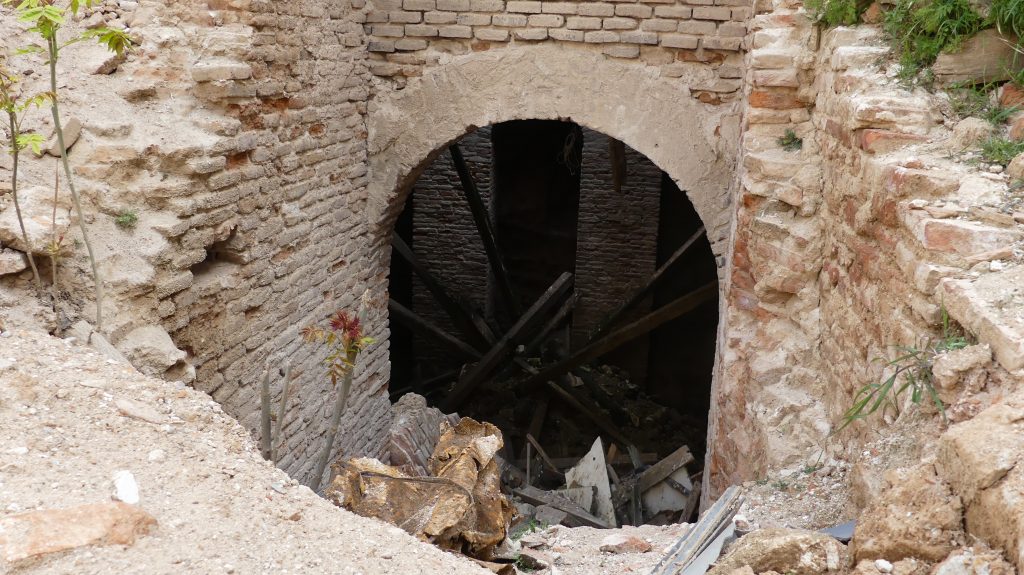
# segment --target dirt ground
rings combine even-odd
[[[85,547],[14,565],[10,573],[67,574],[227,574],[231,573],[466,574],[488,573],[466,560],[417,541],[399,529],[340,510],[261,459],[245,431],[206,395],[185,387],[142,376],[131,367],[107,359],[86,348],[36,332],[9,331],[0,336],[0,518],[26,511],[111,501],[114,473],[128,469],[138,481],[141,507],[157,519],[158,527],[131,546]],[[121,414],[115,404],[128,398],[156,411],[166,422],[159,425]]]

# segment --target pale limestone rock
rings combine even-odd
[[[126,398],[120,398],[115,401],[115,405],[119,412],[126,416],[158,425],[167,423],[167,418],[148,405]]]
[[[941,560],[965,537],[962,528],[962,505],[959,496],[953,494],[948,486],[937,477],[933,465],[924,464],[914,468],[891,470],[884,475],[888,485],[880,495],[859,517],[851,547],[856,560],[880,558],[893,561],[911,557],[931,561]]]
[[[1018,179],[1024,179],[1024,152],[1014,158],[1007,167],[1006,172],[1011,178]]]
[[[77,141],[81,134],[82,130],[82,124],[79,119],[73,117],[63,120],[63,132],[65,148],[69,151]],[[61,152],[56,132],[50,136],[42,150],[46,154],[56,157],[61,157]]]
[[[135,328],[114,345],[127,357],[136,368],[146,375],[161,376],[179,361],[185,359],[186,353],[177,348],[166,331],[161,327],[152,325]]]
[[[115,348],[103,335],[95,331],[95,327],[84,320],[79,320],[68,329],[65,335],[71,337],[77,338],[79,342],[89,345],[104,355],[113,360],[125,363],[129,363],[122,353]]]
[[[779,528],[769,528],[755,531],[739,539],[724,558],[719,560],[714,568],[708,571],[708,575],[723,575],[730,574],[745,566],[751,567],[754,572],[761,573],[769,570],[796,575],[818,575],[824,573],[839,573],[847,564],[847,547],[831,537],[817,532]]]
[[[949,389],[955,387],[963,375],[977,368],[982,367],[992,359],[992,351],[989,345],[984,343],[948,352],[937,357],[933,365],[932,371],[935,379],[935,384],[940,387]]]
[[[132,545],[137,538],[148,533],[157,523],[153,517],[138,507],[118,502],[81,505],[71,508],[34,511],[0,518],[0,559],[10,564],[21,560],[90,545]]]
[[[47,246],[51,243],[54,233],[59,237],[66,235],[70,222],[70,212],[60,199],[56,211],[56,226],[54,231],[53,206],[53,190],[38,185],[20,189],[18,195],[27,236],[28,244],[24,242],[13,201],[7,201],[0,210],[0,242],[17,250],[42,255],[47,254]]]
[[[941,52],[932,68],[937,81],[942,85],[948,86],[956,83],[975,84],[1009,79],[1009,74],[1020,68],[1019,58],[1015,57],[1014,42],[1003,37],[994,28],[980,32],[964,42],[960,49],[954,52]]]
[[[993,134],[994,128],[990,122],[979,118],[970,117],[962,120],[955,125],[949,144],[950,150],[957,152],[965,150],[978,145]]]
[[[980,545],[955,550],[932,570],[932,575],[1015,575],[1016,571],[1013,566],[1006,562],[1001,554],[997,552]]]
[[[19,273],[28,268],[28,262],[24,253],[14,250],[4,248],[0,248],[0,276]]]

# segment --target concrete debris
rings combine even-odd
[[[959,496],[954,495],[948,486],[937,477],[934,466],[929,463],[914,468],[891,470],[885,474],[887,486],[860,516],[851,545],[852,554],[857,561],[865,559],[883,559],[894,561],[910,557],[930,561],[938,561],[944,558],[957,546],[963,542],[962,515],[963,507]]]
[[[70,224],[69,207],[59,198],[54,220],[54,189],[40,186],[28,186],[20,189],[18,195],[28,240],[27,245],[23,238],[13,202],[8,200],[0,210],[0,243],[22,252],[31,252],[38,255],[47,255],[48,247],[55,236],[59,240],[66,235]],[[65,246],[70,242],[64,241]]]
[[[825,573],[838,573],[846,567],[848,553],[845,546],[833,538],[817,532],[779,528],[767,528],[750,533],[737,541],[729,550],[726,556],[709,571],[709,575],[726,575],[744,566],[750,566],[756,574],[768,571],[798,575],[815,575]]]
[[[602,540],[599,549],[603,552],[616,554],[631,553],[646,553],[652,550],[652,546],[648,541],[636,536],[632,536],[620,533],[615,533]]]
[[[371,458],[352,459],[336,465],[338,473],[326,490],[325,496],[336,504],[363,516],[374,517],[391,523],[420,538],[445,549],[459,552],[484,561],[491,559],[495,548],[505,537],[513,515],[513,508],[502,494],[498,466],[494,456],[503,445],[501,432],[491,424],[478,422],[464,417],[454,428],[443,422],[441,437],[428,463],[430,477],[413,477]]]
[[[95,331],[95,327],[83,320],[79,320],[73,324],[65,333],[65,337],[72,337],[83,344],[87,344],[112,360],[125,363],[129,363],[128,359],[119,351],[101,334]]]
[[[153,517],[141,509],[124,503],[111,503],[89,504],[70,508],[36,511],[0,517],[0,548],[3,560],[12,563],[25,559],[89,545],[132,545],[137,538],[148,533],[157,523]]]
[[[572,468],[566,472],[566,484],[568,488],[585,487],[594,487],[593,513],[607,524],[614,527],[618,525],[615,514],[615,510],[612,503],[611,490],[605,461],[603,444],[600,438],[597,438],[588,453]]]

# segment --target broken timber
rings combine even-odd
[[[529,393],[541,387],[546,383],[587,362],[603,355],[653,330],[661,325],[692,311],[700,305],[716,296],[718,291],[717,280],[714,280],[672,302],[586,346],[567,358],[551,366],[528,378],[522,386],[524,392]]]
[[[466,163],[457,144],[452,144],[449,148],[449,152],[458,175],[464,192],[486,252],[490,266],[495,276],[502,298],[511,316],[516,317],[521,316],[521,309],[513,291],[506,267],[496,242],[489,215]]]
[[[569,521],[568,526],[573,527],[584,526],[609,529],[611,526],[574,503],[553,494],[534,487],[527,486],[519,489],[514,489],[513,493],[524,501],[533,505],[546,505],[560,510],[568,514]]]
[[[573,285],[573,274],[565,272],[551,285],[508,331],[476,364],[472,365],[451,391],[443,407],[444,412],[455,412],[474,389],[484,381],[513,350],[513,346],[521,342],[544,316],[555,306]]]
[[[631,309],[648,296],[665,274],[692,246],[706,231],[702,225],[689,239],[666,260],[629,298],[605,319],[591,336],[589,341],[594,342],[610,328],[614,326],[624,313]]]
[[[397,233],[393,233],[392,244],[394,251],[406,261],[438,304],[449,316],[457,328],[466,336],[472,339],[474,343],[483,347],[487,343],[486,338],[474,320],[472,311],[456,296],[451,295],[447,291],[415,255],[413,251]]]
[[[689,531],[670,547],[668,553],[651,571],[649,575],[678,575],[682,573],[688,573],[687,568],[699,557],[723,536],[732,526],[732,520],[743,501],[738,487],[732,486],[723,494]],[[705,573],[706,567],[693,572]],[[713,561],[718,557],[714,557],[709,560]]]
[[[407,326],[412,330],[447,347],[460,356],[470,359],[480,358],[480,353],[464,342],[452,336],[440,328],[417,315],[391,298],[389,302],[389,312],[391,316]]]
[[[635,483],[641,495],[659,483],[667,479],[680,468],[695,460],[688,447],[684,445],[671,454],[638,475],[628,480],[629,483]],[[614,504],[616,508],[622,505],[630,498],[631,494],[626,490],[619,490],[614,497]]]

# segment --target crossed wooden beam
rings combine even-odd
[[[546,407],[549,396],[556,397],[589,419],[612,438],[627,446],[633,443],[589,398],[572,393],[560,382],[571,371],[646,334],[667,322],[690,313],[717,295],[717,282],[713,281],[626,325],[620,325],[623,317],[651,294],[665,274],[696,242],[706,232],[702,226],[602,322],[583,347],[552,364],[539,369],[525,360],[536,353],[555,330],[572,314],[580,295],[573,290],[574,276],[568,271],[559,276],[535,302],[524,311],[516,297],[484,203],[458,145],[452,144],[449,151],[487,256],[488,263],[497,284],[500,303],[516,321],[505,333],[499,335],[466,298],[445,288],[396,233],[392,241],[394,253],[406,260],[440,307],[451,319],[460,336],[453,335],[393,300],[389,301],[390,316],[416,333],[437,343],[468,364],[459,372],[449,372],[423,384],[436,385],[458,378],[440,407],[447,412],[456,412],[472,393],[502,369],[512,365],[526,374],[517,384],[522,393],[543,393],[541,403]],[[531,423],[531,433],[538,437],[541,423]]]

